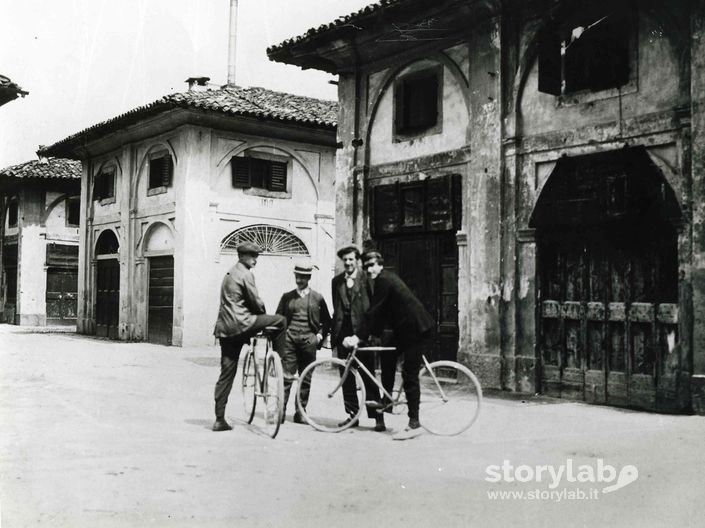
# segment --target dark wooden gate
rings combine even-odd
[[[456,359],[459,339],[458,324],[458,253],[455,235],[460,224],[461,194],[460,176],[454,175],[420,181],[377,186],[373,190],[373,228],[376,246],[384,256],[385,268],[397,272],[436,320],[436,332],[433,348],[428,355],[428,359]]]
[[[678,264],[677,235],[673,222],[678,210],[672,192],[655,168],[648,163],[643,149],[636,152],[626,149],[615,153],[568,159],[557,166],[543,193],[532,221],[537,229],[539,279],[539,334],[540,386],[543,393],[554,396],[622,406],[674,411],[682,410],[687,404],[679,395],[681,375],[687,368],[681,356],[678,332]]]
[[[457,246],[454,233],[445,233],[400,237],[380,241],[379,248],[385,259],[384,267],[397,273],[415,294],[436,321],[436,331],[432,348],[427,355],[429,361],[441,359],[456,360],[458,344],[457,276],[458,266]]]
[[[47,283],[46,288],[46,315],[48,324],[75,324],[77,315],[78,258],[78,246],[52,242],[46,245]]]
[[[119,261],[116,259],[99,259],[97,263],[96,298],[95,312],[96,316],[96,335],[113,339],[117,339],[118,335],[119,313],[120,279],[120,272]]]
[[[77,296],[78,274],[77,270],[73,269],[57,269],[49,268],[47,272],[46,307],[47,324],[75,324],[77,315]]]
[[[148,313],[148,341],[154,343],[172,345],[173,317],[174,262],[172,256],[149,257],[149,290]]]

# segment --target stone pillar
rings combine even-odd
[[[211,171],[216,170],[211,165],[211,132],[206,129],[188,128],[179,140],[179,161],[175,166],[174,180],[176,205],[174,252],[174,319],[173,346],[214,345],[212,331],[218,311],[218,293],[222,276],[204,278],[204,270],[212,270],[220,241],[211,236],[218,231],[212,227],[213,218],[210,206],[210,187]]]
[[[362,153],[363,147],[357,147],[352,144],[355,137],[355,119],[361,119],[361,116],[355,116],[355,108],[356,86],[354,73],[349,72],[339,75],[338,92],[338,100],[342,102],[340,106],[337,131],[337,140],[341,146],[336,155],[335,199],[336,209],[335,217],[336,233],[336,249],[352,243],[360,244],[361,240],[356,237],[358,229],[354,229],[355,222],[354,218],[361,209],[362,198],[355,205],[354,201],[357,194],[356,181],[362,175],[355,174],[356,154],[356,149]],[[336,267],[340,264],[336,260]]]
[[[91,286],[91,278],[95,276],[95,265],[93,259],[90,234],[93,226],[93,204],[92,197],[89,191],[89,183],[92,163],[88,161],[83,161],[82,166],[80,201],[81,199],[80,216],[78,268],[78,291],[77,314],[77,332],[81,334],[95,334],[95,323],[92,312],[92,302],[93,296]]]
[[[15,318],[15,323],[20,325],[37,326],[46,326],[46,249],[45,228],[41,222],[44,205],[41,189],[32,185],[21,190],[20,195],[18,227],[19,238],[18,255],[18,285],[17,308]]]
[[[468,178],[464,186],[464,230],[467,234],[467,258],[459,263],[461,268],[466,268],[468,285],[464,290],[469,297],[466,301],[468,326],[462,342],[467,344],[467,349],[460,351],[461,357],[466,357],[472,370],[479,375],[484,386],[495,388],[501,387],[500,289],[501,285],[500,270],[501,123],[500,86],[500,19],[498,17],[472,29],[470,36],[471,64],[469,92],[471,96],[470,142],[471,158],[468,168]]]
[[[699,414],[705,414],[705,0],[694,0],[691,4],[691,26],[692,30],[690,55],[691,59],[691,90],[692,140],[691,172],[693,195],[692,227],[693,231],[693,251],[691,275],[692,288],[693,338],[691,392],[693,410]]]

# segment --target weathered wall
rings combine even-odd
[[[149,257],[174,254],[174,286],[173,345],[213,344],[212,330],[218,308],[220,283],[224,274],[236,261],[236,255],[220,255],[221,241],[236,229],[254,224],[268,224],[282,227],[302,239],[320,270],[314,276],[311,285],[329,297],[334,241],[334,150],[307,143],[276,140],[186,125],[143,141],[137,141],[93,160],[93,175],[107,162],[116,164],[116,200],[94,201],[85,208],[89,221],[85,230],[90,271],[80,278],[83,303],[81,330],[90,333],[95,332],[95,242],[104,228],[117,230],[120,240],[120,314],[119,335],[121,339],[142,340],[147,338]],[[292,158],[287,195],[252,189],[236,189],[232,186],[230,158],[245,149]],[[282,293],[293,288],[293,259],[260,256],[259,283],[269,311],[273,312]],[[172,185],[158,191],[148,190],[149,154],[168,149],[175,163]],[[172,234],[167,247],[157,249],[150,240],[155,232],[166,234],[165,228]]]

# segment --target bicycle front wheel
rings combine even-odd
[[[346,362],[337,358],[317,360],[304,369],[299,378],[296,397],[297,409],[306,422],[318,430],[326,432],[340,432],[350,427],[358,421],[365,401],[365,389],[360,373],[352,367],[347,374],[345,388],[341,384],[341,378]],[[301,403],[301,390],[306,384],[310,384],[309,400],[305,408]]]
[[[420,401],[419,418],[421,426],[432,434],[448,436],[457,435],[468,429],[477,419],[480,411],[482,399],[482,392],[480,384],[476,377],[467,367],[452,361],[436,361],[421,370],[419,377],[420,385]]]
[[[279,430],[284,410],[284,390],[283,379],[284,381],[283,369],[280,357],[275,351],[270,351],[267,357],[265,368],[264,383],[263,392],[262,396],[264,401],[264,430],[270,437],[275,438]]]
[[[255,414],[256,402],[256,387],[257,383],[255,365],[255,357],[252,348],[249,348],[243,358],[241,371],[242,373],[242,390],[244,413],[244,418],[247,423],[251,423]]]

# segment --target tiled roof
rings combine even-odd
[[[116,129],[136,122],[146,117],[165,111],[177,108],[193,109],[236,116],[253,117],[268,120],[297,123],[322,128],[334,128],[337,123],[338,102],[324,100],[278,92],[258,87],[245,88],[232,85],[227,85],[218,89],[206,90],[195,90],[167,95],[149,104],[138,107],[118,116],[87,128],[48,147],[40,148],[40,153],[55,154],[69,144],[92,137],[96,137]]]
[[[63,158],[43,158],[8,167],[0,170],[0,177],[19,178],[71,179],[80,179],[82,170],[80,161],[71,160]]]
[[[381,11],[409,2],[409,0],[380,0],[379,2],[371,4],[351,14],[337,18],[333,22],[309,29],[305,34],[292,38],[288,39],[277,45],[270,46],[267,50],[268,55],[275,54],[292,45],[304,42],[322,34],[347,27],[358,29],[355,24],[366,18],[371,18],[375,16]]]
[[[24,90],[19,86],[4,75],[0,75],[0,105],[4,104],[20,96],[24,97],[28,92]]]

